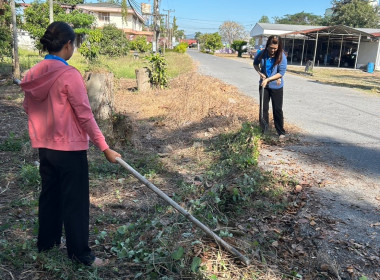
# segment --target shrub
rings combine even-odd
[[[21,151],[22,145],[22,140],[16,137],[15,136],[13,133],[10,133],[9,136],[4,142],[0,143],[0,151],[7,151],[12,152]]]
[[[27,165],[22,166],[21,173],[20,175],[23,182],[23,185],[26,186],[32,187],[37,186],[37,188],[40,184],[41,180],[38,167],[34,165],[27,164]]]
[[[181,53],[185,53],[187,48],[188,48],[188,44],[184,42],[181,42],[181,43],[177,45],[174,49],[175,52]]]
[[[129,51],[130,47],[130,42],[125,36],[124,32],[113,25],[106,25],[102,30],[102,37],[100,41],[100,49],[99,53],[111,57],[118,57],[127,55]]]
[[[83,55],[86,59],[90,60],[94,60],[99,56],[100,50],[100,42],[103,36],[101,30],[97,29],[93,30],[90,30],[85,41],[86,42],[83,42],[79,49],[78,49],[81,55]]]
[[[151,48],[151,44],[147,42],[146,37],[144,36],[137,36],[134,40],[130,42],[130,46],[131,50],[135,50],[141,52],[146,52],[150,50]]]
[[[167,70],[167,63],[165,58],[159,54],[157,53],[147,57],[151,66],[151,74],[150,81],[152,85],[158,87],[162,88],[167,87],[168,83]]]

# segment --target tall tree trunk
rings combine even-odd
[[[13,77],[17,79],[20,79],[20,68],[18,52],[18,39],[17,32],[16,13],[15,2],[16,1],[12,0],[10,2],[11,7],[12,19],[12,24],[13,44]]]

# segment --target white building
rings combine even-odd
[[[33,50],[35,49],[35,40],[31,38],[31,37],[28,31],[23,30],[19,29],[17,32],[18,46],[19,47],[24,49]]]
[[[145,25],[144,24],[145,20],[141,14],[130,7],[128,7],[127,16],[126,20],[123,20],[122,13],[122,9],[121,5],[109,3],[88,3],[84,4],[80,4],[76,5],[75,9],[81,10],[86,13],[94,15],[96,19],[96,26],[101,28],[102,26],[113,24],[118,28],[124,31],[130,40],[137,35],[143,35],[148,37],[153,36],[153,32],[144,30]]]
[[[370,63],[374,63],[375,69],[380,71],[380,29],[357,28],[353,28],[345,26],[316,26],[294,25],[258,23],[251,30],[250,35],[256,39],[256,46],[265,45],[267,38],[271,35],[280,35],[283,39],[283,47],[287,55],[289,63],[302,65],[307,61],[312,60],[316,66],[322,65],[329,66],[359,68],[364,68]]]

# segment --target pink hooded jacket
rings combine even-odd
[[[78,70],[73,67],[69,66],[58,60],[50,59],[45,59],[30,69],[22,81],[21,86],[25,93],[25,98],[23,103],[24,109],[28,116],[29,134],[33,148],[45,148],[63,151],[72,151],[87,150],[89,146],[89,139],[102,151],[109,148],[102,133],[99,128],[94,118],[89,102],[86,87],[82,77]]]

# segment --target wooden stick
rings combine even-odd
[[[120,158],[116,158],[117,162],[126,169],[136,178],[143,183],[154,192],[168,203],[189,220],[201,229],[207,234],[214,239],[217,243],[221,245],[228,251],[235,256],[239,258],[242,262],[248,266],[250,264],[250,260],[242,254],[232,246],[226,242],[217,235],[206,226],[194,217],[183,208],[174,201],[158,188],[139,173],[128,164]]]

